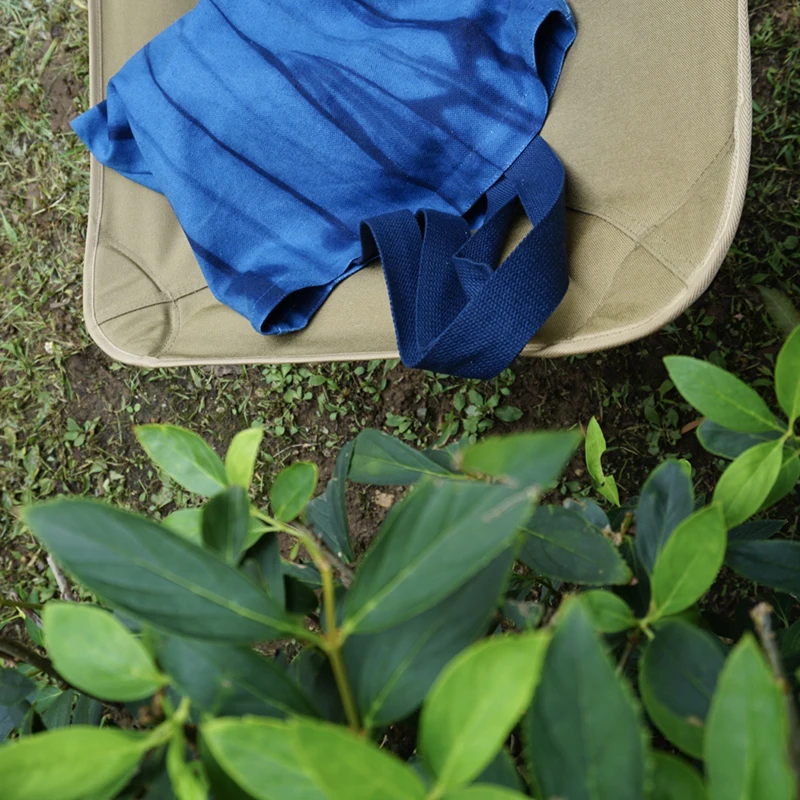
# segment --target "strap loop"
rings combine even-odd
[[[360,228],[364,258],[381,255],[401,359],[408,366],[470,378],[491,379],[507,368],[562,301],[568,286],[564,169],[559,159],[543,139],[537,135],[495,185],[486,193],[487,209],[483,225],[472,235],[463,217],[431,210],[394,212],[365,220]],[[519,202],[534,227],[503,263],[497,265]]]

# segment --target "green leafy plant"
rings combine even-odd
[[[620,505],[618,489],[614,477],[605,475],[601,464],[601,458],[607,448],[606,441],[596,417],[592,417],[587,430],[585,448],[587,469],[592,480],[593,486],[605,499],[617,506]]]
[[[693,358],[673,356],[664,360],[676,387],[686,400],[705,417],[697,430],[698,439],[706,450],[730,461],[714,491],[714,501],[721,505],[729,527],[738,526],[758,512],[768,509],[796,490],[800,475],[800,435],[796,427],[800,414],[800,327],[795,327],[777,355],[774,377],[774,388],[777,404],[784,417],[776,415],[755,389],[721,368]],[[775,586],[775,580],[770,578],[770,562],[774,562],[779,552],[784,555],[800,546],[793,543],[750,541],[733,546],[730,564],[748,578]],[[791,591],[796,583],[785,578],[779,581],[781,589]]]
[[[100,604],[50,601],[41,610],[45,655],[15,640],[0,637],[0,651],[14,664],[0,671],[0,753],[0,783],[4,800],[138,797],[295,799],[509,800],[527,796],[576,800],[678,800],[743,798],[785,800],[796,797],[799,747],[794,670],[800,663],[800,629],[783,610],[799,593],[800,558],[792,541],[773,539],[782,521],[741,519],[760,509],[717,490],[709,503],[696,495],[686,464],[668,460],[647,477],[635,503],[605,509],[584,497],[543,505],[581,441],[577,432],[519,434],[423,452],[379,431],[366,430],[341,450],[330,483],[318,493],[316,466],[300,461],[276,475],[265,502],[249,496],[262,432],[246,430],[235,437],[224,460],[192,432],[163,424],[138,427],[137,438],[165,475],[208,501],[157,522],[92,500],[58,500],[28,508],[23,516],[35,537]],[[782,425],[729,375],[724,395],[701,363],[668,362],[677,388],[735,435],[755,436]],[[364,553],[351,539],[345,500],[348,483],[406,487]],[[790,421],[778,433],[781,460],[797,443],[793,427],[800,412],[800,370],[794,370],[800,338],[793,332],[775,364],[779,403]],[[724,563],[759,582],[746,613],[735,620],[716,612],[711,590]],[[599,468],[603,437],[595,420],[586,456],[597,491],[616,485]]]

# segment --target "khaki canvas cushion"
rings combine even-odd
[[[524,352],[550,356],[587,352],[626,343],[657,330],[687,308],[708,287],[732,241],[743,204],[749,160],[751,112],[749,49],[746,0],[571,0],[580,33],[569,55],[543,135],[563,160],[568,180],[568,227],[571,285],[565,300]],[[241,316],[214,300],[167,200],[92,161],[89,226],[86,251],[84,306],[88,330],[101,348],[117,360],[145,366],[209,363],[293,362],[394,357],[398,354],[381,266],[374,263],[340,285],[302,333],[263,337]],[[90,0],[91,101],[101,101],[108,81],[130,55],[195,4],[196,0]],[[524,220],[509,242],[509,251],[525,232]]]

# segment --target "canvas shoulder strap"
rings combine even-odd
[[[491,379],[508,367],[563,299],[568,286],[564,168],[557,156],[541,136],[536,136],[486,196],[486,211],[483,224],[473,234],[463,217],[431,210],[393,212],[366,220],[360,229],[364,258],[381,255],[401,359],[408,366],[470,378]],[[497,264],[520,204],[534,227],[502,263]]]

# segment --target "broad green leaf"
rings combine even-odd
[[[726,553],[725,563],[738,573],[755,582],[795,596],[800,595],[800,542],[783,540],[755,541],[739,541],[730,544]]]
[[[463,440],[453,443],[442,449],[437,446],[426,448],[421,451],[423,455],[439,464],[443,468],[451,472],[455,473],[457,469],[455,462],[458,453],[470,444],[467,440]]]
[[[198,761],[187,762],[185,757],[187,748],[187,744],[183,732],[179,731],[172,737],[167,746],[166,765],[172,789],[178,800],[207,800],[209,787],[202,765]]]
[[[286,598],[286,608],[292,613],[303,615],[307,615],[318,611],[320,604],[320,599],[316,593],[311,589],[307,583],[299,581],[288,575],[284,575],[284,583]]]
[[[166,677],[160,673],[144,645],[112,614],[96,606],[80,603],[51,601],[45,605],[42,615],[46,649],[56,669],[63,678],[74,687],[107,701],[132,701],[149,697],[167,683]]]
[[[324,492],[309,503],[306,510],[306,516],[309,524],[314,531],[334,553],[347,562],[351,562],[353,558],[346,504],[346,481],[350,466],[353,449],[353,442],[349,442],[342,449],[337,457],[333,476],[329,481]]]
[[[440,791],[458,788],[471,782],[492,760],[532,699],[540,674],[550,635],[546,630],[514,636],[495,637],[481,641],[459,654],[442,672],[425,700],[420,719],[419,749],[436,779],[436,786]]]
[[[753,389],[731,373],[710,363],[685,356],[670,356],[664,359],[670,377],[681,395],[704,416],[729,429],[744,433],[756,433],[776,428],[774,417],[763,399]]]
[[[330,722],[342,724],[346,723],[345,715],[336,681],[328,657],[306,646],[289,664],[287,672],[291,678],[318,709],[322,718]],[[347,670],[348,677],[353,689],[353,680],[349,670]]]
[[[606,649],[594,631],[588,614],[579,602],[571,601],[561,612],[546,657],[541,679],[522,729],[527,759],[543,797],[576,800],[641,800],[644,793],[645,771],[645,738],[637,708],[628,684],[615,674],[615,668]]]
[[[638,622],[627,603],[612,592],[604,590],[593,590],[580,595],[580,600],[588,612],[595,630],[601,633],[615,633],[624,631],[637,626]]]
[[[654,768],[652,779],[653,788],[648,796],[648,800],[707,800],[708,795],[700,773],[688,763],[676,756],[662,752],[654,752],[652,756]]]
[[[581,438],[580,433],[576,431],[528,433],[499,437],[488,437],[460,452],[457,457],[462,470],[468,473],[503,478],[512,485],[525,486],[537,486],[543,491],[560,477]]]
[[[243,566],[243,570],[255,576],[257,581],[278,603],[282,608],[286,608],[286,580],[284,574],[283,563],[280,553],[280,541],[275,533],[270,532],[260,537],[259,541],[248,550],[248,557]]]
[[[173,532],[195,545],[201,547],[203,542],[202,529],[203,508],[187,508],[173,512],[164,519],[161,524]]]
[[[781,655],[784,661],[784,665],[787,671],[796,666],[797,659],[800,654],[800,619],[798,619],[787,628],[781,630],[778,634]]]
[[[731,653],[720,676],[707,721],[704,753],[710,800],[791,800],[795,797],[794,781],[789,761],[789,731],[785,699],[753,637],[747,633]]]
[[[649,615],[651,620],[679,613],[693,604],[707,591],[714,581],[723,563],[727,541],[727,531],[721,509],[718,505],[712,505],[695,512],[677,527],[656,560],[651,581],[652,605]]]
[[[204,744],[216,763],[235,784],[257,800],[287,800],[292,797],[304,800],[328,800],[328,796],[316,783],[314,774],[298,753],[288,725],[282,721],[251,717],[238,718],[220,718],[203,723],[200,730]]]
[[[576,511],[586,518],[589,522],[602,530],[612,527],[608,516],[604,510],[596,503],[592,500],[587,498],[581,498],[577,499],[569,498],[563,501],[564,508]]]
[[[313,496],[317,483],[318,471],[315,464],[301,461],[295,463],[281,471],[275,479],[270,490],[270,504],[274,515],[279,521],[290,522],[299,516]]]
[[[250,523],[250,502],[246,492],[241,486],[235,485],[216,495],[204,505],[202,516],[202,537],[204,546],[221,557],[229,564],[236,565],[246,544]]]
[[[694,495],[690,479],[677,461],[667,461],[652,472],[645,483],[635,512],[636,526],[635,548],[637,556],[650,575],[657,559],[676,527],[694,511]]]
[[[599,424],[593,415],[588,426],[586,436],[585,449],[587,469],[592,479],[595,490],[616,506],[620,505],[618,491],[615,480],[612,476],[605,476],[600,459],[607,449],[606,441]]]
[[[498,786],[476,784],[475,785],[449,792],[443,796],[442,800],[524,800],[528,796],[519,792],[506,788],[496,787]]]
[[[39,721],[40,719],[35,709],[30,702],[25,701],[7,709],[15,730],[19,737],[28,736],[32,735],[34,723]]]
[[[436,461],[413,449],[394,437],[377,430],[368,429],[361,432],[355,440],[351,458],[348,477],[354,482],[375,485],[411,485],[425,476],[453,476],[452,472]]]
[[[7,669],[0,667],[0,705],[5,706],[11,706],[22,701],[31,694],[36,691],[36,684],[15,669]]]
[[[285,576],[290,577],[310,588],[315,589],[322,589],[322,582],[320,574],[313,564],[305,563],[299,563],[282,560],[282,570]]]
[[[766,309],[776,326],[783,335],[788,337],[800,323],[800,312],[794,305],[789,297],[781,291],[766,287],[758,286],[758,290],[762,296]]]
[[[788,417],[792,428],[794,422],[800,415],[800,325],[798,325],[783,345],[776,360],[775,375],[775,389],[781,407]]]
[[[163,643],[158,652],[159,662],[169,675],[174,686],[192,700],[192,707],[217,716],[240,716],[248,714],[281,717],[291,714],[316,716],[318,712],[305,694],[274,661],[261,656],[251,649],[171,637]]]
[[[646,647],[640,664],[639,687],[642,701],[653,723],[670,742],[684,752],[698,759],[702,759],[704,728],[712,696],[725,660],[725,652],[716,638],[693,625],[678,619],[671,619],[659,624],[655,630],[655,637]]]
[[[140,760],[149,747],[150,737],[112,728],[74,726],[24,737],[0,746],[0,772],[3,800],[82,800],[86,798],[111,798],[132,777]]]
[[[297,564],[282,560],[281,565],[285,595],[286,608],[295,613],[307,614],[317,610],[320,604],[318,595],[316,591],[321,588],[321,578],[315,567],[309,564]]]
[[[800,452],[786,448],[783,452],[781,468],[775,482],[766,499],[762,504],[759,510],[765,510],[771,507],[795,490],[800,479]]]
[[[713,495],[714,501],[722,505],[728,526],[732,527],[741,523],[757,512],[767,498],[775,483],[781,470],[783,445],[781,441],[760,444],[745,452],[729,465],[718,482]]]
[[[103,704],[97,700],[81,694],[78,698],[76,703],[72,721],[72,725],[90,725],[99,726],[101,722],[103,710]]]
[[[518,492],[508,487],[474,482],[436,481],[428,479],[423,482],[406,498],[394,506],[383,525],[378,537],[367,553],[345,598],[343,630],[346,634],[376,632],[420,614],[450,594],[511,545],[531,510],[532,502],[526,491]]]
[[[165,527],[195,545],[202,547],[203,541],[202,532],[203,508],[189,508],[176,511],[168,515],[161,523]],[[251,516],[249,520],[249,525],[246,546],[250,546],[260,538],[267,528],[263,523]]]
[[[756,433],[742,433],[731,431],[706,418],[697,429],[697,437],[702,447],[709,452],[727,459],[733,460],[750,448],[762,443],[781,439],[781,432],[777,429]]]
[[[525,537],[520,559],[539,575],[570,582],[588,585],[611,585],[628,583],[631,578],[630,570],[612,542],[604,536],[601,530],[592,524],[581,514],[573,510],[555,506],[543,506],[537,508],[532,518],[525,527]]]
[[[386,726],[408,716],[418,708],[443,667],[470,644],[486,633],[513,565],[514,549],[510,548],[452,594],[422,614],[375,634],[349,636],[343,648],[344,663],[363,725],[368,729]]]
[[[259,449],[264,435],[264,430],[260,428],[250,428],[236,433],[226,453],[224,465],[228,481],[231,485],[241,486],[245,490],[249,490],[252,480]]]
[[[313,770],[316,784],[323,789],[324,796],[330,800],[424,800],[426,793],[424,785],[411,768],[394,756],[372,744],[360,736],[345,728],[306,719],[295,719],[291,727],[294,741],[300,759],[304,766]]]
[[[201,729],[205,743],[215,760],[238,785],[258,800],[284,800],[288,798],[302,798],[306,800],[371,800],[378,797],[387,800],[424,800],[425,789],[412,770],[397,759],[344,728],[296,718],[288,722],[247,718],[241,720],[222,718],[205,723]]]
[[[503,616],[519,630],[533,630],[537,628],[541,622],[544,615],[545,610],[544,606],[538,603],[513,600],[509,599],[503,604],[502,611]]]
[[[507,789],[524,792],[525,787],[515,762],[507,748],[503,747],[491,762],[475,780],[474,784],[490,784],[495,787],[503,787]]]
[[[116,608],[174,634],[228,642],[249,642],[275,638],[282,632],[303,636],[303,628],[284,612],[268,595],[242,574],[213,555],[195,546],[163,527],[139,516],[88,500],[58,500],[26,509],[23,517],[38,539],[77,580]]]
[[[784,527],[787,521],[785,520],[757,520],[747,522],[735,527],[728,531],[728,540],[729,544],[734,542],[747,541],[765,540],[770,538]]]
[[[135,427],[135,433],[140,443],[152,461],[174,480],[189,491],[204,496],[212,496],[227,487],[228,480],[223,462],[201,437],[191,431],[172,425],[151,424]]]
[[[253,796],[240,787],[224,770],[209,749],[201,728],[197,743],[198,751],[204,771],[209,781],[212,798],[223,800],[252,800]],[[176,800],[165,793],[165,797],[159,796],[151,800]]]
[[[0,743],[4,742],[14,730],[16,726],[13,716],[13,711],[4,705],[0,705]]]
[[[73,707],[77,693],[73,690],[66,690],[57,694],[54,698],[49,698],[43,702],[34,702],[34,707],[48,731],[68,726],[71,720]]]

